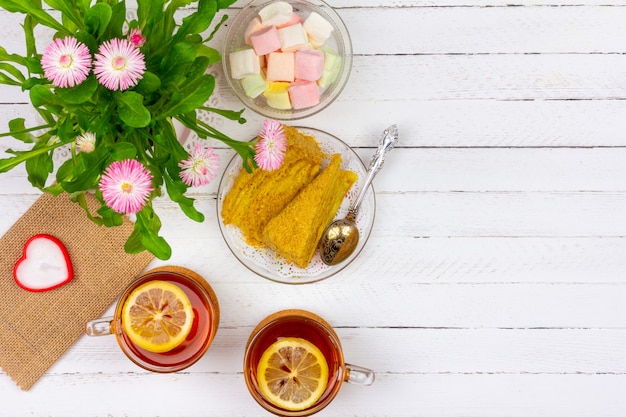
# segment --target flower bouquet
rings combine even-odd
[[[16,86],[29,93],[30,100],[43,122],[37,126],[27,127],[23,118],[9,121],[9,132],[0,136],[11,136],[26,145],[30,150],[6,150],[12,156],[0,160],[0,172],[5,172],[23,163],[33,186],[52,194],[68,193],[71,199],[82,206],[91,220],[101,225],[114,226],[122,224],[124,215],[132,215],[135,221],[134,230],[125,245],[126,252],[137,253],[146,249],[162,260],[171,257],[171,246],[158,234],[162,223],[152,207],[153,199],[161,195],[163,189],[189,218],[201,223],[205,216],[194,207],[194,200],[185,195],[189,187],[206,184],[215,177],[218,166],[217,156],[211,147],[199,144],[189,153],[178,141],[173,123],[174,119],[203,138],[218,139],[235,150],[242,158],[248,170],[256,166],[254,145],[229,138],[197,117],[199,111],[213,112],[230,120],[244,123],[241,112],[205,107],[215,87],[215,79],[206,70],[221,59],[219,52],[206,44],[225,21],[225,16],[209,31],[218,11],[232,4],[235,0],[136,0],[136,18],[129,18],[125,0],[45,0],[45,9],[40,0],[0,0],[0,7],[7,11],[24,15],[25,55],[11,54],[0,46],[0,83]],[[55,31],[53,39],[40,54],[35,30],[45,26]],[[65,144],[70,147],[71,158],[54,168],[53,153]],[[86,192],[93,193],[102,206],[94,213],[89,211],[85,197]]]

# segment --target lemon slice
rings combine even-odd
[[[257,380],[262,394],[273,404],[283,409],[293,411],[301,410],[311,407],[323,394],[327,385],[329,369],[325,357],[317,347],[305,339],[288,337],[281,339],[273,343],[263,354],[258,364],[257,371]]]
[[[169,282],[156,280],[141,285],[132,291],[124,304],[122,314],[122,326],[124,331],[133,343],[142,348],[149,351],[159,353],[170,351],[181,344],[191,331],[194,318],[193,308],[188,297],[180,287]]]

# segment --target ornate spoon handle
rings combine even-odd
[[[383,165],[386,157],[396,144],[399,136],[397,125],[393,124],[385,130],[383,132],[376,152],[371,159],[366,179],[353,205],[349,209],[346,218],[354,222],[366,192],[374,178]]]

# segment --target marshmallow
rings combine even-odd
[[[300,109],[314,106],[320,102],[320,95],[318,85],[314,82],[302,80],[298,80],[290,84],[288,90],[290,100],[294,109]]]
[[[265,27],[261,22],[260,18],[257,16],[252,19],[244,32],[244,40],[246,44],[250,44],[250,35],[255,32]]]
[[[271,3],[261,9],[258,13],[261,19],[262,24],[267,25],[281,25],[286,23],[291,20],[293,13],[293,9],[292,5],[286,2],[282,1],[277,1],[272,3]]]
[[[322,75],[318,81],[318,85],[322,88],[326,88],[332,84],[338,76],[340,72],[342,61],[340,56],[331,48],[327,46],[323,46],[319,49],[324,52],[324,67]]]
[[[268,81],[278,81],[293,82],[295,78],[295,58],[293,52],[272,52],[267,57],[267,70],[266,77]]]
[[[303,50],[295,52],[295,67],[294,71],[295,79],[311,81],[317,81],[322,76],[324,68],[324,53],[320,50]]]
[[[277,30],[275,26],[269,26],[255,32],[250,35],[250,42],[256,54],[259,56],[265,55],[275,51],[281,48],[281,41]]]
[[[306,33],[303,28],[302,24],[298,23],[293,25],[288,26],[278,29],[278,33],[280,40],[280,49],[284,52],[292,52],[303,48],[307,46],[308,42],[308,38]]]
[[[309,16],[305,19],[303,26],[309,37],[309,40],[312,45],[316,47],[323,45],[330,36],[333,31],[333,27],[329,22],[316,12],[311,12]]]
[[[290,83],[284,82],[274,82],[269,84],[269,86],[263,93],[263,95],[266,99],[268,105],[276,109],[285,110],[291,109],[291,103],[288,90]]]
[[[300,23],[302,23],[302,20],[299,15],[294,12],[292,15],[292,18],[287,22],[283,24],[277,26],[278,29],[295,24]]]
[[[264,91],[268,88],[269,84],[266,80],[262,75],[258,74],[245,77],[241,79],[241,84],[243,88],[246,95],[253,99],[257,97]]]
[[[234,79],[240,79],[247,76],[260,74],[260,63],[259,58],[255,53],[253,49],[249,48],[229,53],[229,58],[231,70],[231,77]]]

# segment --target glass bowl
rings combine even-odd
[[[375,196],[373,186],[369,186],[362,203],[356,221],[360,236],[359,242],[357,247],[350,257],[338,265],[330,266],[324,264],[317,250],[310,264],[305,268],[299,268],[287,262],[270,249],[254,247],[247,244],[239,228],[233,225],[224,225],[221,213],[224,198],[231,188],[242,167],[241,157],[235,155],[226,167],[218,188],[217,201],[217,217],[221,232],[229,249],[242,264],[259,276],[278,282],[293,284],[301,284],[315,282],[331,277],[345,268],[356,259],[368,240],[373,225],[375,214]],[[358,175],[358,179],[348,192],[334,218],[343,218],[354,201],[367,176],[367,170],[360,158],[348,145],[333,135],[316,129],[304,127],[295,127],[302,133],[313,136],[318,142],[323,152],[329,154],[338,153],[342,154],[342,168],[351,170]]]
[[[329,48],[334,51],[339,59],[333,61],[337,65],[332,71],[337,77],[324,88],[319,87],[320,97],[319,104],[299,109],[290,108],[285,110],[271,107],[262,93],[253,98],[247,95],[240,79],[233,79],[230,58],[230,54],[245,49],[252,49],[252,45],[246,44],[244,36],[251,21],[257,17],[259,11],[269,4],[278,2],[275,0],[254,0],[242,9],[230,24],[222,50],[222,59],[224,75],[229,85],[241,101],[249,108],[263,116],[280,120],[294,120],[310,116],[324,109],[336,99],[344,88],[349,77],[352,65],[352,47],[350,35],[344,23],[332,7],[321,0],[286,0],[282,1],[292,5],[294,13],[300,17],[304,22],[311,13],[315,12],[327,21],[333,28],[331,35],[325,42],[323,48]],[[260,93],[258,88],[254,94]],[[314,49],[320,49],[317,45]]]

